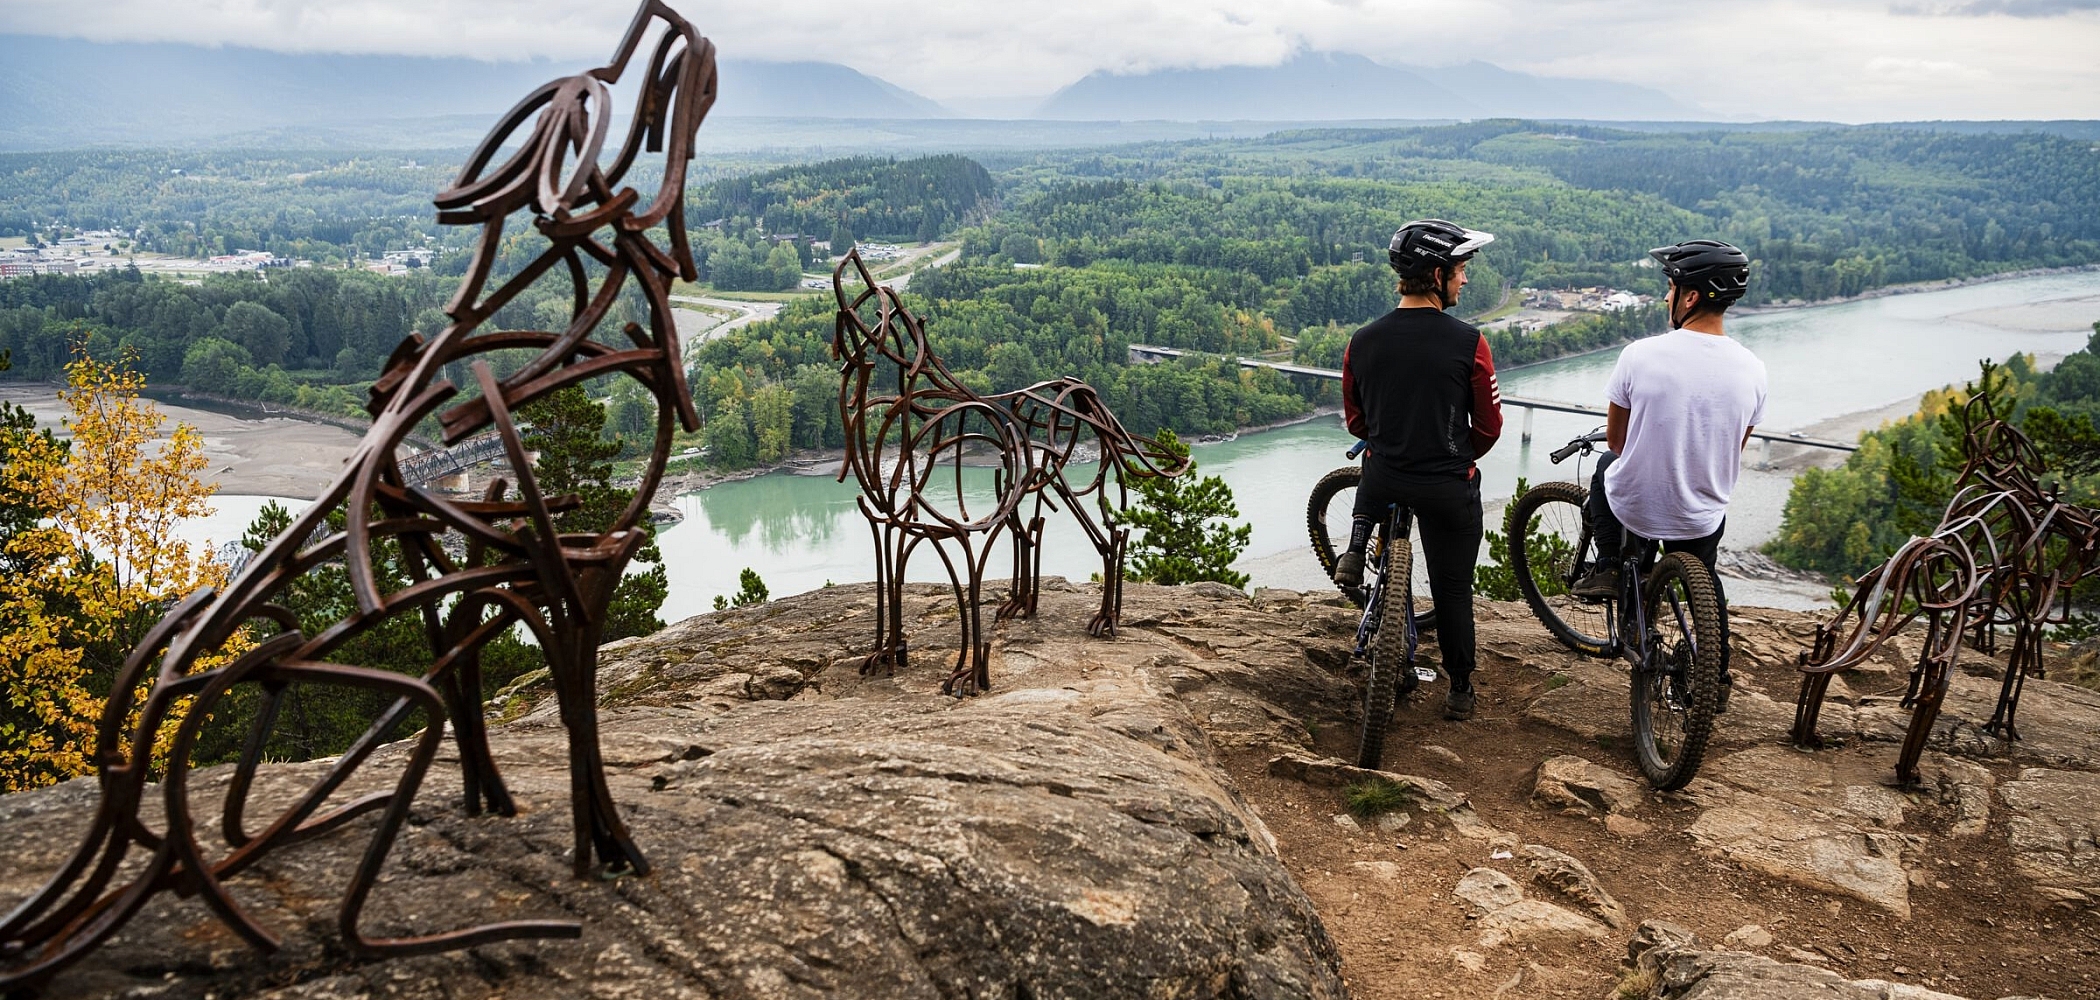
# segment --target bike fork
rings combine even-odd
[[[1385,579],[1385,571],[1389,564],[1389,549],[1385,543],[1384,532],[1382,527],[1376,538],[1379,554],[1375,567],[1366,567],[1376,571],[1377,585],[1368,588],[1368,595],[1356,635],[1353,656],[1360,658],[1368,657],[1372,638],[1388,590]]]
[[[1373,588],[1367,601],[1356,634],[1353,655],[1358,658],[1367,657],[1373,630],[1383,597],[1382,588]]]

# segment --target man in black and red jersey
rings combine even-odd
[[[1343,360],[1342,391],[1348,430],[1369,444],[1354,508],[1350,544],[1335,566],[1334,580],[1342,586],[1360,586],[1372,526],[1396,503],[1411,509],[1419,526],[1435,612],[1437,638],[1450,687],[1445,700],[1445,718],[1463,721],[1474,711],[1475,633],[1472,606],[1473,571],[1484,532],[1477,458],[1493,447],[1502,429],[1499,389],[1487,340],[1474,327],[1446,314],[1465,285],[1467,261],[1494,236],[1434,218],[1405,224],[1390,240],[1389,261],[1399,276],[1400,306],[1354,333]]]

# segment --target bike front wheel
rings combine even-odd
[[[1632,722],[1637,763],[1652,786],[1660,790],[1679,790],[1695,776],[1711,733],[1719,695],[1725,629],[1717,584],[1708,567],[1687,553],[1664,554],[1644,587],[1651,649],[1633,671],[1631,691]]]
[[[1390,543],[1384,568],[1378,579],[1374,599],[1378,602],[1376,632],[1369,645],[1369,667],[1366,679],[1363,718],[1357,761],[1359,767],[1376,770],[1381,766],[1384,738],[1392,720],[1398,695],[1413,690],[1417,683],[1407,652],[1406,591],[1411,571],[1411,545],[1403,538]]]
[[[1533,486],[1509,506],[1505,518],[1505,536],[1516,585],[1533,612],[1556,638],[1577,652],[1593,656],[1609,655],[1611,648],[1609,601],[1575,596],[1569,591],[1574,582],[1592,570],[1595,554],[1585,512],[1586,489],[1573,482],[1547,482]]]

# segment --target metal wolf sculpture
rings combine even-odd
[[[1178,476],[1188,464],[1155,440],[1128,433],[1089,385],[1071,376],[996,395],[979,395],[955,377],[930,348],[923,322],[906,308],[893,289],[878,285],[856,251],[846,255],[833,275],[838,308],[833,351],[842,360],[839,405],[847,445],[840,480],[850,472],[861,486],[860,508],[872,528],[878,560],[875,650],[862,665],[862,673],[905,665],[908,645],[903,629],[901,598],[906,563],[923,543],[941,559],[958,604],[962,643],[943,692],[969,695],[989,687],[989,646],[979,608],[986,563],[1002,532],[1010,541],[1014,568],[1007,598],[994,619],[1032,616],[1037,608],[1044,510],[1060,503],[1076,517],[1102,560],[1103,602],[1087,628],[1095,637],[1113,633],[1119,621],[1129,528],[1119,524],[1130,477]],[[993,468],[993,493],[972,503],[962,470],[972,462]],[[1085,479],[1067,475],[1083,441],[1098,448],[1099,464]]]
[[[471,269],[446,310],[452,323],[428,341],[414,334],[398,347],[370,392],[374,424],[338,479],[220,593],[198,592],[169,611],[125,662],[99,729],[96,756],[101,802],[86,841],[47,885],[0,921],[0,989],[33,988],[110,937],[159,891],[194,894],[251,946],[270,951],[279,940],[245,911],[224,883],[271,852],[378,813],[377,827],[337,912],[341,936],[353,952],[382,955],[425,953],[510,938],[578,936],[575,922],[520,921],[397,939],[362,934],[358,917],[449,724],[458,744],[469,813],[516,811],[489,752],[482,716],[478,655],[489,639],[521,623],[535,635],[546,657],[569,742],[575,871],[646,872],[646,862],[622,824],[601,770],[595,716],[595,657],[612,590],[645,535],[638,527],[664,468],[675,424],[697,429],[666,296],[672,277],[695,278],[683,225],[683,183],[695,133],[715,96],[714,47],[660,0],[646,0],[609,65],[544,85],[514,107],[472,155],[454,186],[436,198],[441,223],[484,227]],[[541,494],[513,414],[553,391],[610,373],[631,376],[653,393],[659,407],[653,454],[631,505],[603,533],[560,533],[552,517],[576,501]],[[311,787],[255,829],[245,814],[263,747],[288,686],[302,684],[362,688],[394,697],[393,707]],[[479,502],[459,502],[410,485],[401,474],[396,450],[418,422],[435,413],[448,443],[492,428],[518,479],[515,499],[499,480]],[[197,835],[189,756],[208,717],[236,685],[259,685],[262,703],[227,791],[219,824],[228,848],[214,858]],[[398,615],[423,624],[432,657],[421,677],[328,661],[345,642]],[[347,571],[356,612],[310,637],[274,599],[303,574],[331,562]],[[558,264],[573,286],[573,319],[560,331],[477,331],[496,311]],[[397,724],[417,712],[424,724],[390,789],[323,809]],[[523,211],[548,247],[515,276],[488,286],[508,218]],[[631,128],[609,164],[599,162],[613,115],[608,87],[644,58]],[[590,335],[630,282],[647,302],[649,327],[626,323],[617,347]],[[644,150],[663,154],[661,180],[651,201],[621,183]],[[375,569],[375,546],[395,545],[411,579],[397,587]],[[153,830],[143,809],[150,769],[159,766],[166,824]],[[254,646],[214,669],[197,664],[245,634]],[[461,392],[443,373],[463,364],[480,392],[441,410]],[[521,363],[500,379],[482,355],[502,351]],[[154,760],[155,737],[169,723],[175,736],[164,762]],[[134,846],[151,855],[142,867],[122,868]],[[151,672],[152,684],[141,705],[132,694]],[[329,513],[341,512],[343,529],[330,531]],[[668,248],[650,239],[662,226]]]
[[[1804,674],[1792,739],[1803,746],[1820,746],[1815,727],[1830,676],[1865,661],[1902,627],[1923,616],[1928,628],[1902,704],[1913,712],[1896,770],[1903,783],[1919,781],[1918,762],[1938,716],[1965,633],[1986,649],[1994,648],[1997,627],[2013,628],[2012,646],[1995,711],[1983,731],[2002,739],[2019,739],[2014,717],[2025,676],[2043,674],[2042,626],[2063,621],[2067,609],[2057,608],[2059,590],[2091,573],[2100,557],[2100,512],[2063,502],[2056,489],[2041,487],[2042,458],[2024,434],[1994,414],[1987,394],[1977,394],[1963,409],[1965,465],[1941,523],[1930,536],[1911,538],[1882,565],[1858,580],[1856,593],[1829,625],[1819,625],[1812,648],[1799,656]]]

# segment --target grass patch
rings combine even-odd
[[[1411,800],[1410,790],[1405,785],[1380,777],[1350,784],[1343,789],[1344,803],[1349,812],[1360,818],[1369,818],[1400,810]]]
[[[1556,690],[1571,683],[1572,679],[1569,675],[1563,674],[1554,674],[1549,677],[1545,683],[1545,688],[1549,691]]]
[[[2050,678],[2094,690],[2100,690],[2100,657],[2090,653],[2076,656],[2059,657],[2056,664],[2050,665]]]
[[[1657,977],[1651,970],[1641,967],[1634,967],[1623,971],[1611,995],[1611,1000],[1650,1000],[1657,985]]]

